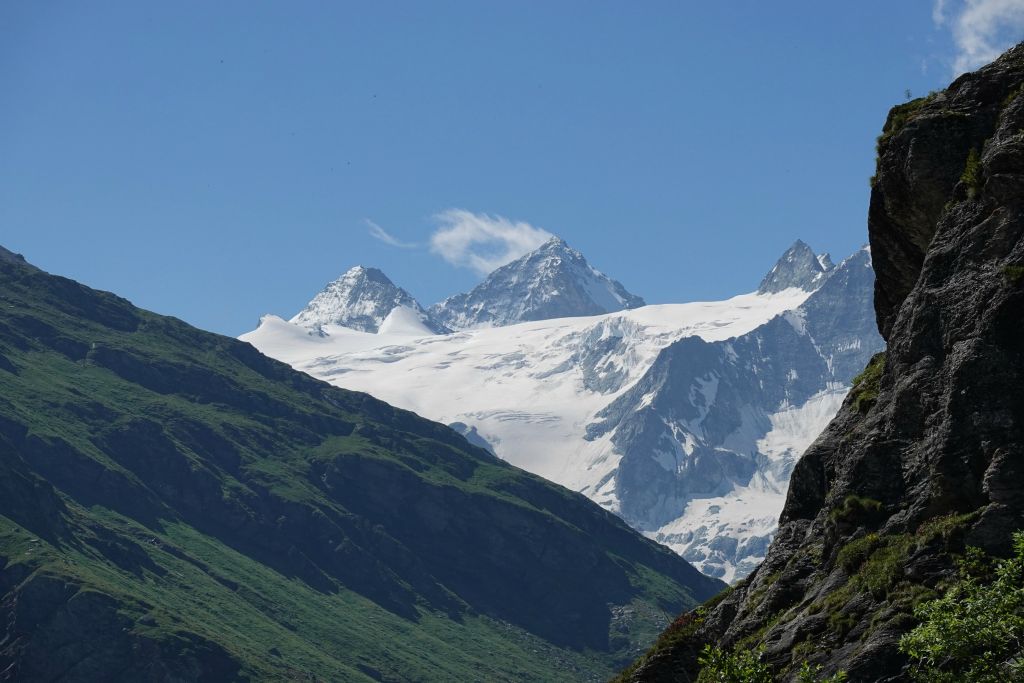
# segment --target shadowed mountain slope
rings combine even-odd
[[[317,680],[591,680],[603,677],[653,639],[670,615],[718,592],[722,584],[701,574],[668,550],[644,538],[585,498],[503,463],[450,429],[361,394],[332,387],[260,354],[252,347],[134,307],[122,299],[40,271],[9,252],[0,255],[0,680],[136,681]]]

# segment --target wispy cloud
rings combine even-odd
[[[369,219],[365,219],[365,222],[369,228],[370,235],[382,242],[391,246],[406,249],[416,248],[418,245],[414,243],[403,242],[396,238],[385,230],[380,225]]]
[[[515,222],[498,215],[480,214],[461,209],[448,209],[434,216],[439,226],[430,239],[430,250],[453,265],[470,268],[483,276],[535,249],[552,237],[551,233],[524,222]]]
[[[950,28],[957,51],[953,64],[954,76],[981,66],[991,61],[1009,47],[1024,38],[1024,0],[934,0],[932,18],[937,26]]]

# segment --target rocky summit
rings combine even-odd
[[[686,337],[662,349],[649,369],[632,387],[601,411],[587,428],[587,439],[609,438],[620,459],[615,479],[620,513],[634,527],[675,549],[705,572],[731,582],[744,577],[762,561],[774,531],[788,481],[798,456],[835,414],[853,377],[884,344],[876,330],[870,304],[874,280],[869,250],[863,248],[812,282],[817,289],[799,306],[768,321],[749,332],[726,340],[705,342],[698,337]],[[769,275],[782,274],[778,264]],[[793,263],[785,255],[779,263]]]
[[[763,279],[758,288],[759,293],[774,293],[790,288],[797,288],[809,291],[815,290],[823,283],[825,276],[833,267],[830,255],[826,253],[818,255],[802,240],[797,240],[783,255]]]
[[[622,676],[631,681],[693,681],[698,677],[698,655],[706,643],[736,651],[756,649],[779,681],[795,681],[802,662],[821,666],[823,676],[845,671],[853,682],[910,681],[910,663],[897,644],[916,623],[912,606],[940,592],[956,571],[956,559],[971,545],[998,557],[1010,554],[1011,533],[1024,525],[1024,256],[1024,47],[1020,44],[983,69],[959,77],[945,90],[892,108],[878,142],[877,172],[872,180],[868,228],[876,275],[874,302],[878,326],[889,345],[856,380],[838,415],[795,466],[778,533],[763,564],[743,583],[702,610],[680,618],[654,649]]]
[[[554,237],[532,252],[496,270],[469,292],[455,295],[431,307],[429,312],[441,323],[453,329],[502,326],[522,322],[557,318],[596,315],[645,306],[643,299],[628,292],[622,285],[591,266],[579,251],[572,248],[562,239]]]
[[[418,302],[405,290],[397,286],[379,269],[355,266],[329,284],[310,301],[307,306],[291,319],[292,323],[319,330],[325,326],[336,325],[365,332],[376,333],[396,308],[403,308],[421,321],[427,332],[442,333],[449,331],[430,317]]]

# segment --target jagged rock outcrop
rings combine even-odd
[[[610,278],[589,264],[580,252],[572,248],[561,238],[553,237],[535,250],[495,270],[482,282],[467,293],[460,293],[430,307],[429,312],[441,324],[456,330],[478,327],[504,326],[520,322],[568,317],[597,315],[645,306],[644,299],[628,292],[621,283]]]
[[[909,680],[908,662],[898,649],[899,637],[913,627],[912,604],[932,594],[954,572],[956,555],[968,544],[996,554],[1008,554],[1011,532],[1024,526],[1024,159],[1024,43],[981,70],[960,77],[944,91],[892,109],[880,138],[878,166],[872,185],[869,232],[876,273],[876,311],[880,330],[889,343],[886,355],[876,357],[848,395],[841,412],[796,465],[777,535],[762,566],[745,582],[702,613],[680,618],[658,646],[623,676],[632,681],[694,681],[698,673],[697,655],[704,644],[761,649],[781,681],[794,680],[799,661],[821,664],[826,674],[845,669],[851,682]]]
[[[802,240],[797,240],[783,255],[763,279],[758,288],[759,293],[776,293],[791,288],[796,288],[812,291],[818,288],[824,280],[826,275],[833,267],[829,253],[818,255]]]
[[[431,317],[407,291],[397,286],[379,269],[360,266],[355,266],[330,283],[309,302],[304,309],[294,316],[290,322],[318,330],[327,325],[337,325],[365,332],[377,333],[396,309],[404,309],[412,319],[417,319],[426,333],[446,333],[450,331]]]
[[[698,337],[686,337],[661,350],[650,369],[632,387],[601,411],[587,428],[588,440],[608,434],[616,453],[622,455],[615,478],[619,514],[635,528],[672,547],[706,573],[731,582],[744,577],[763,560],[774,531],[791,471],[797,458],[835,414],[852,379],[885,344],[876,331],[870,298],[874,282],[869,251],[865,247],[826,272],[821,282],[812,275],[803,281],[817,289],[798,307],[776,317],[748,333],[722,341],[706,342]],[[800,241],[772,269],[766,281],[776,275],[793,283],[793,264],[806,275],[808,259],[790,258],[799,249],[817,266],[817,256]]]

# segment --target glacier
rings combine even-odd
[[[685,557],[703,571],[731,582],[743,577],[759,563],[774,532],[792,465],[837,411],[852,376],[882,344],[872,321],[870,254],[864,249],[835,266],[798,242],[770,272],[772,286],[722,301],[648,305],[596,315],[563,317],[464,329],[437,335],[423,322],[421,306],[396,305],[372,332],[325,322],[312,327],[271,315],[263,317],[257,329],[240,337],[265,353],[337,386],[366,392],[392,404],[452,426],[502,459],[585,495]],[[783,272],[791,262],[800,272]]]

